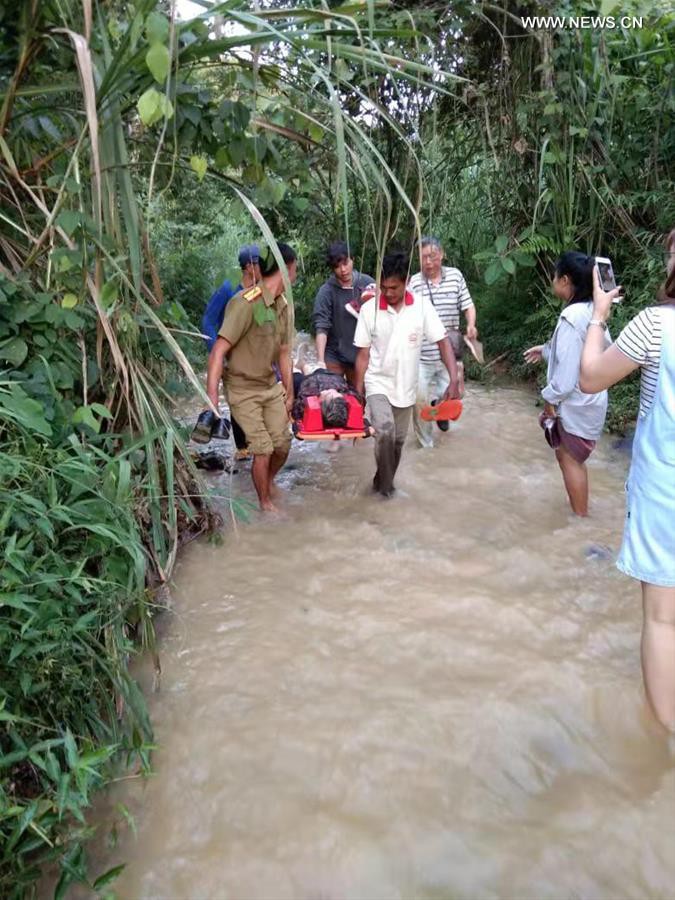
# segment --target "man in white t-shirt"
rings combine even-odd
[[[435,237],[423,237],[420,243],[421,271],[410,278],[409,289],[417,294],[422,294],[432,302],[446,330],[457,359],[461,394],[463,391],[463,359],[464,343],[460,328],[461,314],[466,318],[466,337],[472,341],[477,340],[476,310],[464,278],[459,269],[443,265],[444,251],[440,241]],[[433,448],[434,423],[422,420],[419,413],[422,407],[441,397],[447,386],[446,371],[435,344],[424,342],[421,353],[417,403],[414,416],[414,431],[420,447]],[[438,426],[447,431],[448,422],[439,422]]]
[[[459,396],[457,365],[445,328],[430,301],[422,295],[406,290],[410,259],[403,253],[390,253],[383,258],[380,296],[365,302],[361,308],[353,342],[358,349],[355,367],[355,389],[366,396],[371,422],[375,430],[376,473],[373,488],[385,497],[390,497],[394,489],[393,483],[416,398],[420,357],[423,341],[435,343],[448,374],[449,384],[442,399]]]

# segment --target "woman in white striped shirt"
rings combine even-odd
[[[667,280],[661,291],[659,304],[643,310],[624,328],[614,345],[603,351],[603,341],[612,301],[620,289],[605,292],[601,289],[597,269],[594,274],[595,283],[593,313],[582,356],[580,385],[584,391],[594,392],[605,390],[641,367],[640,407],[626,492],[627,503],[623,541],[617,564],[620,570],[641,581],[643,602],[642,665],[647,696],[658,719],[670,731],[675,732],[675,232],[673,228],[666,241]]]

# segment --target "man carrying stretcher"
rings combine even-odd
[[[360,310],[354,341],[358,350],[355,368],[355,388],[361,393],[365,392],[369,411],[375,430],[376,473],[373,482],[373,490],[388,498],[394,493],[394,479],[399,463],[417,393],[420,354],[423,340],[437,345],[441,359],[448,375],[448,387],[443,398],[444,402],[459,396],[457,363],[444,326],[429,299],[406,289],[410,261],[404,252],[393,252],[383,256],[379,297],[364,302]]]

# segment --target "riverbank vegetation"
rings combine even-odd
[[[185,23],[165,0],[31,0],[0,12],[0,539],[0,894],[27,895],[44,861],[59,863],[61,894],[74,881],[94,882],[84,863],[85,811],[94,789],[107,782],[121,765],[147,770],[153,732],[128,666],[136,647],[152,644],[152,619],[182,542],[210,528],[214,520],[172,403],[181,385],[205,397],[192,367],[204,361],[198,321],[211,290],[233,271],[238,245],[251,238],[283,237],[299,249],[301,275],[294,291],[296,324],[307,329],[315,289],[324,278],[323,249],[328,239],[347,235],[359,268],[375,274],[378,256],[391,241],[408,248],[422,231],[440,235],[450,262],[464,270],[477,303],[481,333],[490,356],[504,356],[519,374],[522,349],[548,335],[557,314],[546,284],[554,256],[570,246],[611,256],[627,290],[618,325],[652,299],[662,275],[659,236],[675,222],[672,177],[675,137],[672,126],[673,16],[665,4],[622,3],[622,14],[645,15],[643,28],[554,32],[523,27],[519,16],[544,11],[536,4],[347,3],[339,5],[226,2]],[[625,428],[635,412],[635,383],[613,398],[612,425]]]

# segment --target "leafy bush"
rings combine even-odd
[[[128,661],[133,652],[132,625],[148,640],[151,634],[145,584],[145,550],[134,514],[138,485],[127,453],[112,457],[99,447],[84,446],[74,434],[58,448],[41,436],[50,428],[38,405],[15,383],[0,384],[0,431],[4,440],[0,455],[0,549],[4,562],[0,607],[0,895],[21,898],[45,861],[65,857],[60,886],[84,875],[73,870],[73,861],[81,856],[81,838],[85,835],[83,810],[89,805],[91,791],[109,779],[113,759],[122,750],[128,763],[135,759],[147,769],[151,732],[143,699],[128,671]]]
[[[198,492],[174,450],[173,424],[144,419],[141,437],[110,432],[114,414],[106,403],[106,371],[99,367],[95,352],[95,313],[66,292],[34,292],[24,279],[0,281],[0,423],[0,554],[4,562],[0,590],[0,896],[23,897],[45,861],[58,860],[62,869],[61,888],[73,880],[88,882],[82,844],[88,833],[83,818],[92,790],[108,781],[116,766],[136,760],[147,769],[151,730],[142,698],[127,668],[135,647],[147,645],[152,636],[148,585],[171,556],[169,529],[181,518],[183,535],[194,528]],[[134,319],[111,308],[121,346],[134,349],[139,401],[148,375],[166,385],[175,374],[173,355],[153,320],[142,313]],[[188,325],[182,306],[172,300],[158,309],[158,320],[177,329]],[[196,498],[175,508],[161,485],[168,478],[185,485],[185,493]],[[162,446],[161,460],[156,459],[156,441]]]

